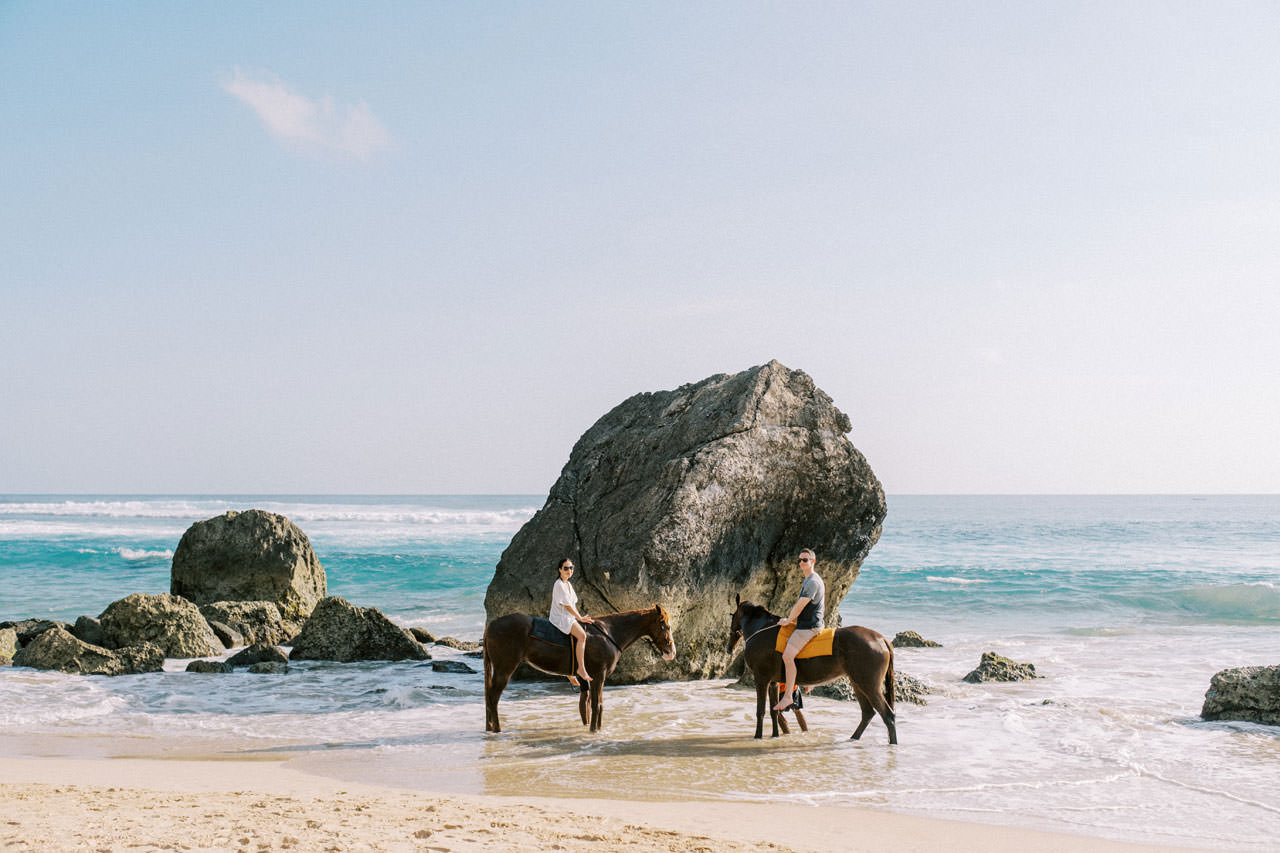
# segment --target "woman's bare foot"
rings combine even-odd
[[[581,669],[577,672],[577,677],[588,683],[592,681],[591,677],[587,674],[585,670]]]
[[[579,682],[576,676],[572,675],[568,675],[568,680],[571,685],[577,687],[579,686]]]

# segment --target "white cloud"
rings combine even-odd
[[[313,100],[292,90],[272,74],[266,79],[254,79],[237,68],[232,79],[223,84],[223,89],[251,107],[271,134],[282,144],[289,148],[311,156],[338,154],[364,160],[390,146],[390,134],[365,103],[338,105],[327,95],[318,100]]]

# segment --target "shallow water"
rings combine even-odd
[[[899,705],[899,746],[891,747],[878,720],[858,743],[846,740],[858,721],[856,706],[810,697],[806,709],[811,732],[754,741],[754,695],[714,681],[607,688],[604,731],[592,736],[578,721],[576,694],[566,683],[513,685],[502,699],[503,733],[485,734],[481,676],[433,673],[429,664],[296,664],[287,676],[185,674],[185,661],[168,661],[169,672],[107,679],[13,670],[0,672],[0,750],[10,754],[284,756],[304,770],[423,789],[497,793],[862,804],[903,812],[1059,830],[1137,841],[1249,850],[1272,849],[1280,807],[1280,729],[1240,723],[1205,723],[1197,716],[1212,673],[1227,667],[1280,663],[1280,606],[1273,581],[1280,573],[1279,498],[891,498],[885,533],[841,609],[846,621],[870,625],[888,635],[910,628],[944,644],[940,649],[898,649],[897,668],[935,687],[927,706]],[[189,523],[231,506],[275,508],[300,522],[328,570],[331,592],[387,611],[401,623],[475,639],[481,633],[483,592],[501,549],[540,501],[520,498],[21,499],[0,506],[0,619],[44,613],[71,620],[129,592],[167,590],[169,553]],[[1042,679],[1014,684],[970,685],[960,680],[988,649],[1035,664]],[[480,662],[437,646],[436,656]],[[15,579],[44,578],[19,592]]]

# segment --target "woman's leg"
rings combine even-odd
[[[585,667],[585,658],[586,636],[585,631],[580,623],[575,622],[571,628],[571,634],[575,641],[576,649],[577,676],[587,682],[591,681]]]

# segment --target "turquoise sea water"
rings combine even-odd
[[[936,687],[927,707],[900,706],[900,746],[890,749],[877,722],[858,744],[846,741],[857,714],[839,702],[810,700],[810,733],[758,744],[750,740],[752,698],[717,681],[610,689],[605,731],[592,737],[577,724],[575,702],[556,685],[516,685],[503,700],[504,734],[484,735],[480,677],[435,673],[422,664],[308,664],[274,681],[239,673],[211,682],[181,673],[186,661],[170,661],[169,672],[113,679],[72,677],[14,669],[0,671],[0,752],[100,749],[105,754],[278,752],[317,772],[437,789],[510,793],[553,787],[568,763],[605,781],[631,766],[662,766],[686,780],[691,797],[846,803],[1133,840],[1229,849],[1269,849],[1280,814],[1280,728],[1199,721],[1198,710],[1213,672],[1231,666],[1280,664],[1280,496],[1124,497],[891,497],[883,534],[841,608],[842,618],[892,634],[909,628],[944,644],[941,649],[899,650],[897,668]],[[173,549],[189,524],[231,509],[258,507],[287,515],[306,532],[326,569],[330,593],[383,611],[400,624],[467,638],[481,635],[484,591],[505,544],[542,503],[542,496],[106,496],[0,496],[0,621],[37,616],[72,621],[132,592],[166,592]],[[1043,679],[1011,685],[969,685],[960,680],[988,648],[1036,665]],[[606,782],[594,795],[662,798],[664,788],[611,790]]]

